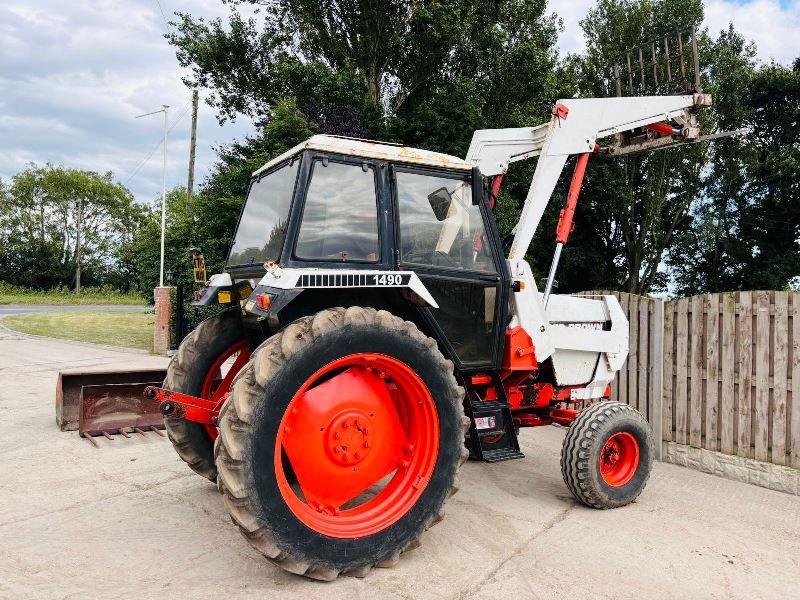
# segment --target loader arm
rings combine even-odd
[[[700,140],[696,112],[712,103],[710,95],[699,94],[672,96],[566,99],[556,103],[550,123],[528,128],[480,130],[475,132],[466,160],[478,166],[483,176],[494,177],[492,192],[496,195],[500,179],[511,163],[538,156],[535,172],[516,227],[508,258],[509,270],[514,281],[511,328],[520,326],[530,337],[537,362],[551,359],[556,381],[560,385],[582,384],[570,392],[573,398],[591,399],[601,397],[628,355],[628,321],[613,295],[594,300],[560,297],[548,303],[562,247],[567,243],[580,187],[589,154],[598,150],[598,139],[615,136],[605,152],[632,151],[630,131],[644,128],[650,132],[643,143],[636,143],[635,152]],[[567,160],[571,154],[580,155],[564,209],[559,220],[554,256],[544,293],[539,293],[530,267],[524,258]],[[606,323],[603,328],[595,328],[580,321],[595,312],[602,315],[595,319]]]
[[[569,155],[594,152],[598,139],[658,123],[674,123],[676,135],[681,141],[690,141],[700,136],[695,124],[694,114],[699,108],[711,105],[710,96],[705,94],[694,95],[571,99],[560,100],[556,105],[550,122],[536,127],[477,130],[473,136],[466,160],[477,165],[484,176],[503,175],[511,163],[538,156],[539,160],[522,210],[508,258],[512,261],[524,258]]]

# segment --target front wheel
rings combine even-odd
[[[629,405],[613,401],[600,401],[582,411],[570,426],[563,442],[561,457],[561,470],[565,482],[576,499],[590,507],[602,509],[615,508],[628,504],[637,498],[645,487],[650,474],[654,456],[653,440],[648,423],[640,413]]]
[[[230,400],[222,409],[215,450],[219,487],[231,516],[247,540],[267,558],[287,571],[326,581],[345,573],[363,576],[374,566],[392,566],[403,552],[418,545],[421,534],[441,518],[443,503],[454,490],[455,473],[467,455],[462,439],[468,422],[462,410],[463,390],[454,379],[452,363],[444,359],[433,340],[423,335],[414,325],[384,311],[358,307],[329,309],[294,322],[262,344],[235,380]]]
[[[249,359],[250,351],[245,340],[240,317],[236,309],[229,309],[204,321],[184,339],[169,365],[163,385],[165,389],[211,400],[220,400],[229,390],[234,377]],[[216,427],[189,421],[168,415],[164,420],[168,436],[178,454],[193,471],[212,481],[216,481],[217,473],[213,455],[213,445],[217,435]]]

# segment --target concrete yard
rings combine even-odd
[[[558,460],[563,429],[524,430],[521,437],[526,459],[492,465],[469,463],[462,470],[460,491],[448,503],[445,520],[427,533],[420,548],[404,556],[397,568],[374,570],[366,579],[344,578],[328,584],[309,581],[280,571],[251,550],[229,519],[214,485],[188,471],[166,440],[149,433],[146,438],[100,440],[98,450],[72,432],[61,433],[55,425],[53,403],[57,371],[69,369],[145,367],[166,364],[166,359],[94,346],[32,338],[0,329],[0,592],[0,598],[209,598],[352,599],[357,598],[670,598],[797,598],[800,587],[800,497],[722,479],[668,464],[657,464],[647,489],[634,505],[613,511],[596,511],[575,504],[561,479]]]

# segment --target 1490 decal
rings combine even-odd
[[[410,275],[400,274],[389,274],[372,275],[372,285],[379,286],[402,286],[407,285],[410,279]]]

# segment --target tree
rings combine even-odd
[[[433,3],[410,0],[309,1],[249,2],[261,6],[255,18],[244,19],[237,9],[243,2],[233,0],[227,26],[219,19],[207,22],[182,13],[169,42],[176,46],[179,62],[192,70],[186,85],[214,88],[208,102],[217,109],[220,121],[245,113],[262,126],[272,120],[274,108],[281,100],[294,99],[299,109],[319,132],[382,138],[463,153],[476,126],[529,122],[531,117],[545,115],[554,91],[552,71],[556,61],[555,45],[557,29],[554,16],[546,14],[546,0],[441,0]]]
[[[713,141],[708,148],[708,162],[702,190],[688,215],[689,225],[678,234],[666,258],[677,293],[689,295],[709,291],[739,289],[731,279],[737,263],[742,260],[740,251],[747,252],[735,239],[739,234],[737,223],[740,205],[745,197],[744,189],[748,178],[746,165],[751,159],[752,149],[747,136],[738,135]],[[714,60],[710,70],[710,90],[714,97],[714,106],[709,110],[719,131],[733,131],[744,128],[751,112],[745,95],[756,72],[755,46],[746,42],[733,28],[723,31],[713,45]]]
[[[280,121],[283,138],[301,140],[313,131],[389,140],[464,156],[475,128],[535,125],[549,118],[551,105],[561,95],[572,95],[575,88],[557,68],[555,16],[547,13],[547,0],[445,0],[434,2],[394,0],[344,2],[329,0],[323,3],[306,1],[265,2],[256,18],[243,19],[237,9],[244,2],[232,1],[230,19],[207,22],[182,13],[170,40],[175,46],[180,63],[192,69],[186,85],[212,87],[214,91],[209,100],[221,121],[243,113],[255,119],[260,129]],[[230,199],[244,196],[251,171],[279,153],[272,133],[268,136],[254,135],[219,150],[217,165],[203,188],[206,194]],[[530,181],[530,166],[520,166],[507,176],[498,216],[503,234],[511,232]]]
[[[101,174],[49,165],[42,167],[31,166],[13,177],[4,192],[4,206],[0,223],[0,239],[4,248],[5,260],[4,280],[14,284],[38,288],[47,288],[74,283],[79,292],[82,277],[97,285],[102,283],[107,269],[116,259],[115,252],[119,242],[135,228],[141,213],[130,192],[120,184],[114,183],[112,173]]]
[[[719,38],[728,48],[725,71],[720,77],[721,121],[730,129],[744,128],[745,134],[716,143],[705,194],[692,216],[694,226],[682,236],[670,258],[678,290],[682,293],[691,293],[745,289],[784,289],[800,275],[800,212],[796,200],[800,191],[800,136],[797,125],[800,120],[800,70],[796,61],[793,69],[775,64],[755,68],[752,59],[753,51],[730,29]]]

